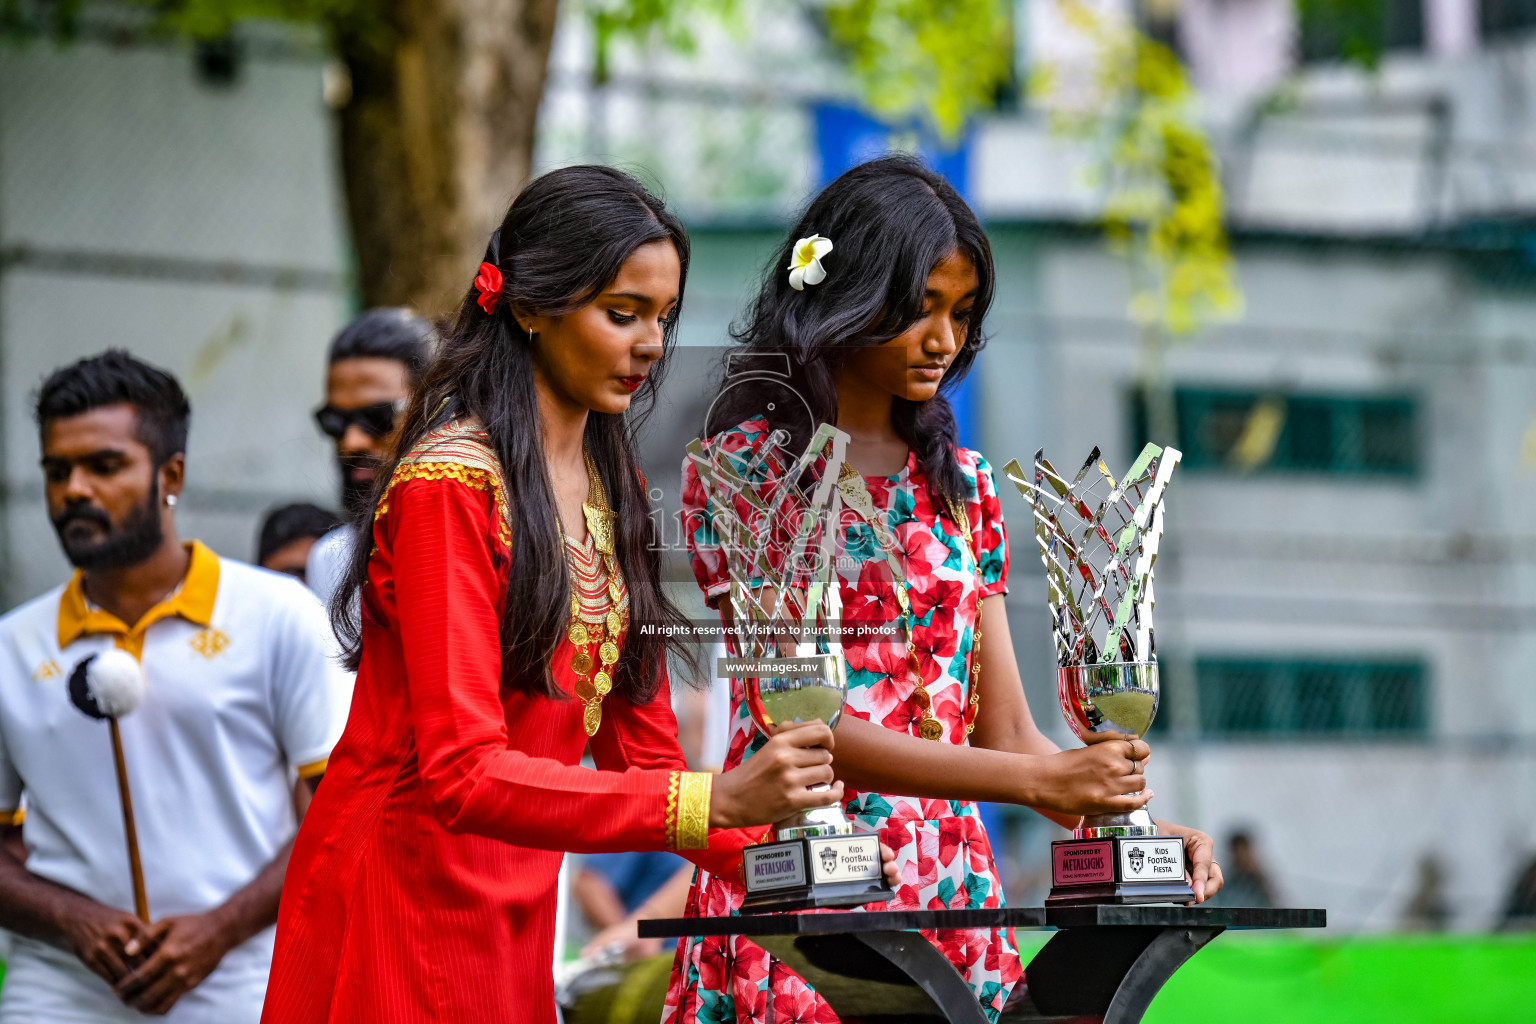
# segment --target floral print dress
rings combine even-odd
[[[977,452],[960,448],[956,454],[966,482],[966,514],[975,533],[966,539],[943,506],[930,498],[925,471],[914,453],[895,476],[863,478],[903,562],[912,608],[917,667],[943,731],[939,742],[965,744],[968,667],[979,599],[1006,591],[1008,559],[1005,529],[991,468]],[[896,854],[902,882],[888,904],[869,904],[864,910],[1002,907],[1004,899],[989,843],[975,803],[849,790],[843,808],[860,831],[876,832]],[[745,936],[686,938],[678,944],[662,1024],[781,1024],[837,1021],[833,1011],[808,983]],[[899,632],[873,632],[876,640],[844,643],[849,689],[845,712],[915,737],[921,717],[904,641]],[[843,516],[837,563],[845,626],[894,624],[900,617],[890,573],[872,527],[855,516]],[[924,932],[967,980],[989,1018],[994,1022],[1021,974],[1020,958],[1010,929]],[[683,509],[693,570],[712,605],[728,591],[731,583],[709,519],[709,501],[690,462],[684,467]],[[745,892],[739,881],[699,871],[685,912],[690,916],[737,915]],[[738,765],[767,742],[748,716],[741,681],[734,681],[727,770]],[[757,419],[716,437],[710,442],[732,452],[762,445],[768,427]]]

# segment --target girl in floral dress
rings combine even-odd
[[[975,800],[1027,805],[1070,828],[1085,814],[1133,810],[1152,797],[1143,776],[1149,746],[1117,735],[1090,736],[1087,746],[1062,752],[1038,730],[1024,698],[1003,605],[1008,569],[1007,538],[993,472],[980,453],[956,445],[954,417],[941,392],[964,376],[982,343],[981,324],[995,288],[990,246],[973,213],[943,179],[907,158],[891,157],[846,172],[816,198],[786,243],[737,338],[745,353],[787,353],[794,402],[726,392],[710,415],[711,447],[757,455],[776,430],[789,434],[788,451],[802,451],[816,422],[832,422],[849,434],[848,461],[874,506],[868,516],[845,512],[840,525],[837,565],[845,626],[888,627],[868,640],[843,640],[850,691],[838,729],[835,772],[845,784],[844,809],[859,830],[877,833],[895,854],[902,879],[890,901],[864,909],[981,908],[1005,905],[994,857]],[[736,936],[687,939],[678,944],[663,1024],[831,1022],[837,1018],[811,986],[750,939]],[[969,983],[990,1020],[996,1020],[1023,970],[1009,929],[925,933]],[[690,463],[683,478],[684,519],[693,570],[710,603],[728,617],[728,575],[707,498]],[[692,917],[738,914],[744,891],[738,879],[699,871],[685,911]],[[1161,821],[1164,830],[1185,835],[1194,892],[1202,901],[1222,884],[1208,835]],[[766,742],[748,715],[740,681],[733,681],[728,769],[752,757]]]

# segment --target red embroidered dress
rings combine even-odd
[[[966,539],[946,511],[936,510],[915,452],[897,475],[863,478],[898,550],[910,591],[919,672],[943,731],[938,742],[965,744],[968,667],[979,599],[1006,591],[1007,535],[990,467],[977,452],[962,448],[956,453],[967,487],[966,512],[974,533]],[[933,909],[1002,906],[1003,896],[987,837],[974,803],[847,790],[844,808],[859,829],[876,832],[895,851],[903,880],[890,904],[873,904],[864,909]],[[742,936],[683,940],[676,955],[663,1024],[830,1022],[837,1018],[812,987],[756,944]],[[850,688],[845,712],[916,737],[921,717],[903,638],[895,632],[866,643],[843,643]],[[844,515],[837,560],[845,625],[884,625],[900,618],[889,570],[872,528],[854,515]],[[990,1019],[995,1020],[1022,971],[1012,934],[1003,930],[925,933],[967,979]],[[712,604],[728,591],[730,582],[711,522],[708,500],[690,460],[683,470],[683,512],[693,571]],[[687,907],[689,917],[738,914],[744,891],[737,879],[714,876],[706,869],[699,873]],[[731,736],[725,767],[735,767],[767,742],[748,717],[740,682],[733,684]],[[765,438],[767,425],[758,419],[712,440],[727,451],[756,450]]]
[[[551,973],[556,882],[562,851],[603,852],[703,846],[686,854],[712,871],[737,871],[746,832],[707,832],[709,776],[685,771],[666,689],[642,707],[614,695],[604,701],[601,727],[590,743],[598,772],[578,766],[585,746],[581,701],[514,694],[500,688],[499,616],[508,574],[510,526],[498,462],[479,431],[456,424],[428,436],[402,462],[379,506],[364,602],[363,654],[349,721],[295,843],[281,902],[275,953],[263,1018],[266,1024],[454,1022],[522,1024],[555,1021]],[[564,640],[553,658],[554,679],[568,695],[574,687],[571,645]]]

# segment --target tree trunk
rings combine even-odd
[[[431,317],[452,312],[468,289],[490,234],[530,172],[537,112],[543,90],[558,0],[384,0],[368,24],[335,26],[336,48],[351,73],[351,99],[340,111],[341,165],[362,298],[365,306],[408,305]]]

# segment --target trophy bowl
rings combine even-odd
[[[1080,739],[1087,733],[1115,731],[1143,737],[1154,720],[1159,704],[1159,675],[1156,661],[1139,661],[1065,666],[1059,669],[1059,700],[1068,723]]]
[[[793,668],[794,674],[751,676],[746,678],[746,702],[753,721],[766,733],[774,725],[818,719],[835,728],[846,699],[846,675],[842,659],[832,654],[782,660],[786,662],[804,662],[803,666],[775,665],[780,669]]]
[[[1058,670],[1058,691],[1060,703],[1068,724],[1081,739],[1086,733],[1114,732],[1144,737],[1155,717],[1159,702],[1159,676],[1156,661],[1138,661],[1064,666]],[[1157,836],[1158,830],[1147,810],[1143,808],[1129,813],[1088,815],[1077,833],[1078,838],[1129,837]]]
[[[774,725],[821,720],[834,729],[845,705],[847,687],[845,666],[841,657],[832,653],[804,657],[765,659],[765,666],[773,666],[774,674],[748,675],[743,678],[747,707],[754,722],[765,734],[770,734]],[[802,811],[775,826],[777,837],[782,840],[852,834],[853,826],[838,806],[833,805]],[[823,790],[830,787],[819,785],[812,789]]]

